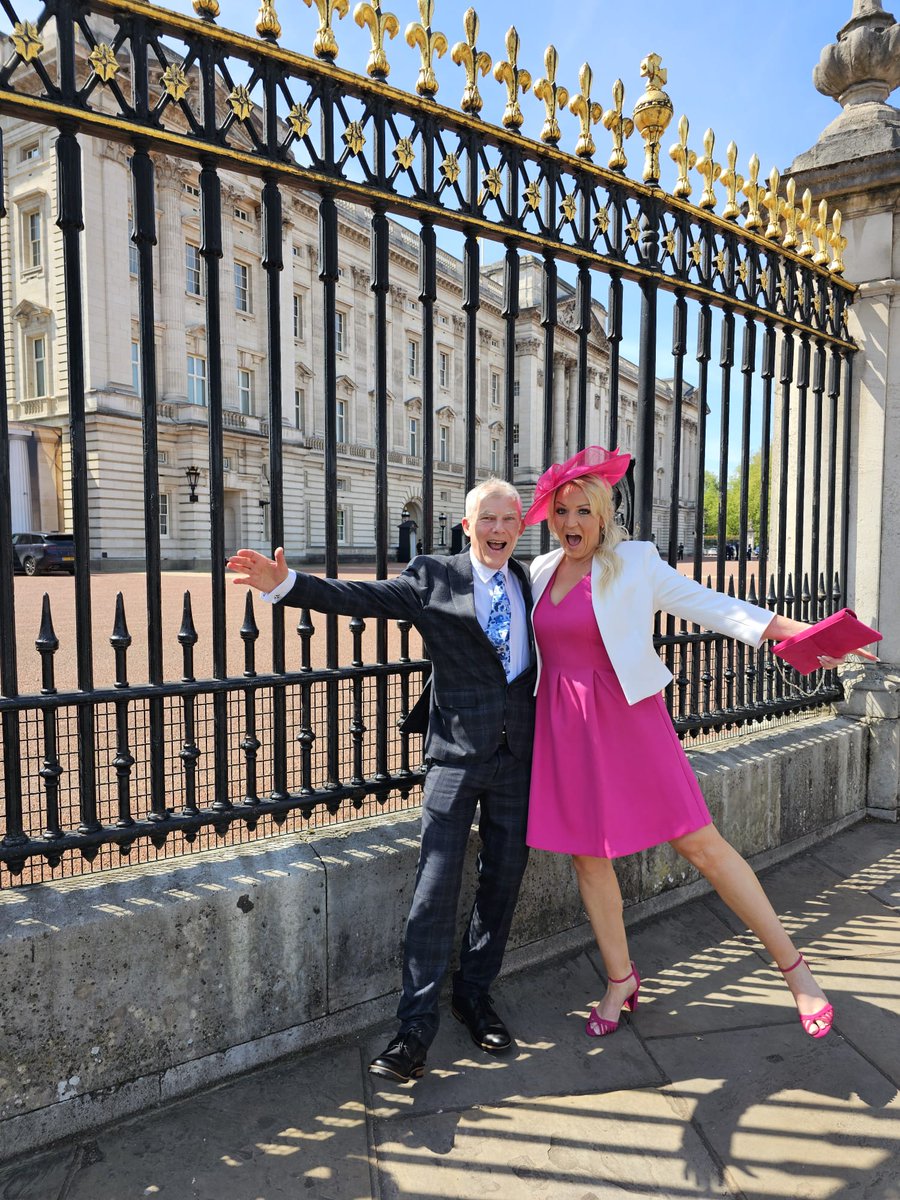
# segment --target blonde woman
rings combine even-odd
[[[572,855],[580,891],[608,975],[607,991],[586,1024],[590,1036],[605,1036],[617,1030],[621,1012],[637,1008],[641,978],[630,956],[624,924],[622,898],[611,860],[667,841],[705,876],[724,902],[758,936],[785,976],[805,1031],[818,1039],[830,1031],[834,1012],[775,913],[751,867],[717,831],[665,708],[661,691],[672,678],[653,647],[654,614],[659,609],[757,647],[764,639],[786,638],[807,626],[699,585],[664,563],[653,543],[627,541],[627,533],[615,523],[611,487],[624,475],[631,457],[593,445],[541,475],[525,524],[546,520],[560,547],[532,562],[533,621],[538,655],[536,727],[527,840],[531,847]],[[822,658],[822,666],[833,667],[840,659]]]

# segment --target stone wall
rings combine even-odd
[[[297,835],[59,882],[0,892],[3,915],[0,978],[0,1161],[179,1096],[313,1044],[392,1018],[399,984],[402,932],[410,900],[418,847],[417,816],[352,823],[341,830]],[[716,824],[757,866],[790,854],[864,816],[868,737],[863,723],[828,717],[691,754]],[[529,865],[507,955],[508,972],[556,955],[590,940],[568,857],[535,852]],[[631,920],[646,918],[695,894],[705,884],[666,846],[622,861],[620,874]],[[471,903],[471,885],[459,909],[464,917]],[[471,868],[478,840],[472,833]]]

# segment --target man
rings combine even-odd
[[[451,1011],[481,1049],[494,1054],[510,1048],[513,1039],[492,1005],[489,990],[500,969],[527,856],[525,837],[533,733],[535,672],[527,572],[510,557],[524,527],[519,494],[504,481],[489,479],[468,492],[463,527],[471,548],[453,556],[420,556],[398,577],[369,583],[321,579],[288,570],[281,548],[272,561],[252,550],[239,550],[227,564],[238,575],[234,582],[259,588],[265,600],[343,615],[410,620],[421,632],[433,665],[430,684],[417,706],[428,704],[421,846],[412,905],[405,932],[403,978],[397,1035],[370,1065],[371,1073],[406,1082],[422,1076],[429,1046],[437,1033],[439,994],[451,954],[465,852],[476,806],[480,801],[478,877],[476,895],[453,980]]]

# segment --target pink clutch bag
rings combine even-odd
[[[858,620],[852,610],[845,608],[802,631],[772,646],[773,652],[803,674],[809,674],[822,668],[817,658],[821,655],[838,657],[882,639],[881,633]]]

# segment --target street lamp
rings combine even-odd
[[[410,519],[410,514],[408,508],[404,505],[401,516],[401,520],[405,522]]]
[[[447,522],[447,516],[444,512],[440,512],[438,517],[440,532],[440,546],[445,547],[445,538]]]
[[[198,502],[199,498],[196,492],[200,477],[200,468],[195,465],[191,465],[185,469],[185,473],[188,483],[190,491],[189,498],[189,502],[194,503]]]

